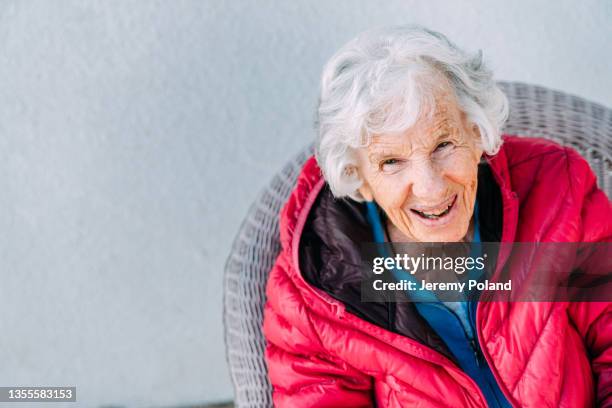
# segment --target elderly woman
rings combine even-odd
[[[267,343],[266,356],[275,405],[282,407],[561,407],[612,406],[612,313],[608,302],[474,302],[471,312],[462,302],[442,303],[449,313],[426,315],[417,303],[361,302],[361,244],[367,242],[610,242],[612,235],[612,204],[598,186],[588,164],[574,151],[544,140],[501,135],[500,130],[507,117],[507,101],[478,56],[466,55],[440,34],[414,26],[368,31],[342,47],[326,65],[322,78],[315,157],[306,162],[280,219],[282,249],[268,280],[264,327]]]

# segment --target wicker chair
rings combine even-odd
[[[277,174],[252,205],[237,235],[225,267],[224,290],[224,318],[226,352],[235,393],[235,407],[272,407],[271,387],[267,378],[267,371],[264,356],[265,341],[262,332],[263,309],[267,276],[280,250],[278,222],[278,214],[293,187],[302,165],[312,152],[310,145],[295,157]],[[588,160],[597,176],[601,188],[612,198],[612,110],[581,98],[541,87],[521,83],[499,82],[510,100],[510,117],[505,128],[504,133],[552,139],[575,148]]]

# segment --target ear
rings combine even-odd
[[[474,123],[471,124],[471,129],[475,137],[479,139],[479,141],[481,137],[480,128]]]
[[[475,140],[476,145],[475,146],[477,150],[477,154],[480,159],[483,155],[484,151],[482,147],[482,141],[480,129],[476,124],[472,124],[471,127]]]
[[[358,189],[359,192],[363,198],[367,201],[374,201],[372,191],[370,187],[367,183],[368,182],[363,181],[362,185]]]

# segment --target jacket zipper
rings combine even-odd
[[[463,324],[460,319],[455,312],[442,305],[435,303],[432,304],[436,307],[442,309],[446,312],[452,315],[462,329],[464,336],[468,341],[472,350],[477,367],[481,367],[481,361],[480,357],[479,348],[474,335],[471,339],[463,326]],[[468,307],[468,319],[470,319],[471,312]]]
[[[479,346],[476,339],[477,336],[476,323],[475,319],[473,315],[471,303],[473,301],[468,301],[468,318],[470,325],[474,328],[474,332],[472,338],[470,339],[470,343],[475,357],[476,363],[479,368],[481,367],[481,361],[479,351]]]

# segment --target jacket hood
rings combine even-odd
[[[436,350],[449,358],[454,359],[445,344],[420,315],[412,302],[361,302],[361,287],[363,279],[361,247],[363,243],[374,241],[370,226],[367,220],[365,204],[349,199],[334,199],[329,186],[325,184],[314,202],[304,226],[299,245],[299,264],[302,275],[308,283],[330,295],[344,304],[347,311],[390,331],[407,336]],[[483,242],[497,242],[501,241],[502,217],[501,194],[487,161],[483,160],[479,165],[477,198],[480,204],[479,218]]]
[[[350,199],[334,199],[313,155],[305,163],[290,197],[281,212],[280,237],[282,247],[291,252],[294,266],[290,271],[291,278],[299,289],[305,293],[304,302],[320,313],[341,315],[348,311],[355,312],[354,301],[345,303],[346,299],[355,297],[355,291],[360,296],[356,284],[360,282],[356,267],[361,261],[356,250],[361,243],[374,241],[365,216],[364,205]],[[494,242],[513,242],[515,230],[514,221],[518,211],[517,194],[513,192],[509,175],[509,166],[504,143],[496,156],[484,155],[479,168],[479,187],[477,194],[479,200],[484,199],[496,202],[495,206],[481,206],[481,215],[489,219],[497,219],[501,224],[495,226],[493,230],[483,231],[483,240],[488,239]],[[386,313],[380,305],[372,308],[377,316]],[[499,253],[499,263],[503,263],[507,254]],[[333,296],[337,291],[351,296]],[[484,190],[480,186],[489,186]],[[423,338],[415,334],[415,338]]]

